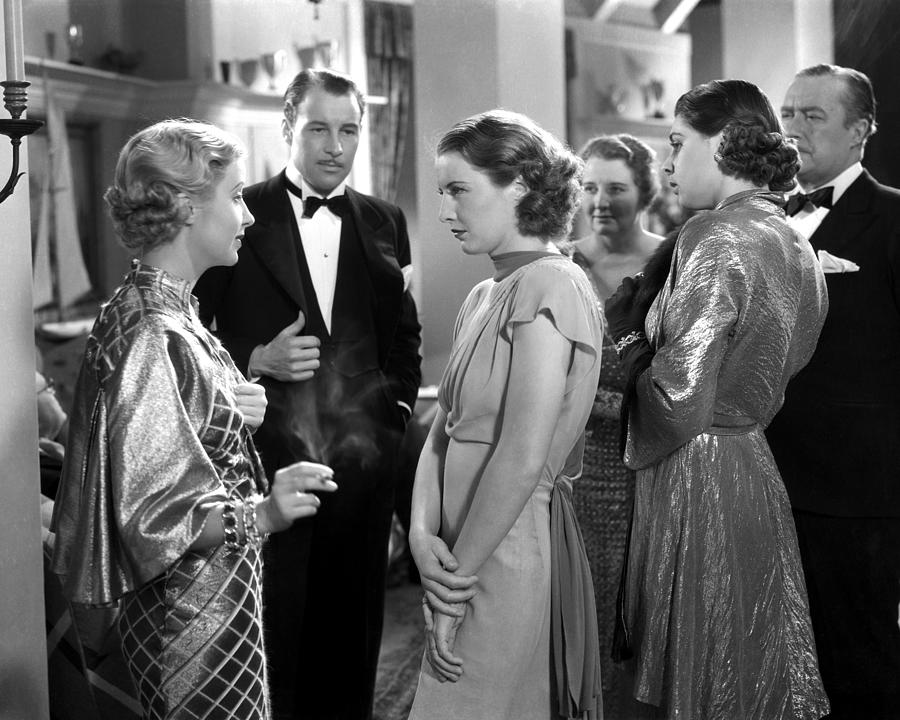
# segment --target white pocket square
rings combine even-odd
[[[818,250],[818,258],[824,273],[838,273],[855,272],[860,270],[860,266],[851,261],[832,255],[826,251],[822,250]]]
[[[413,267],[410,263],[401,268],[401,272],[403,277],[403,291],[406,292],[409,288],[412,280],[413,274]]]

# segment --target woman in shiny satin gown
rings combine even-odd
[[[174,718],[263,720],[269,717],[261,626],[261,545],[267,533],[285,529],[296,518],[313,514],[319,502],[308,490],[334,490],[329,468],[307,464],[278,470],[270,495],[250,433],[263,421],[265,392],[244,380],[221,345],[200,325],[190,288],[209,266],[235,264],[244,229],[254,221],[241,198],[246,171],[239,140],[209,124],[181,120],[160,122],[135,134],[121,151],[114,183],[104,196],[121,243],[139,258],[99,315],[88,340],[74,398],[67,453],[53,521],[57,534],[53,567],[72,603],[120,607],[119,622],[123,649],[146,719]]]
[[[582,163],[557,140],[523,116],[496,110],[459,122],[439,141],[436,160],[442,222],[446,223],[466,254],[488,254],[496,273],[469,292],[457,319],[451,353],[439,390],[439,409],[421,454],[414,486],[410,543],[426,592],[426,650],[410,720],[548,720],[552,717],[597,718],[600,691],[595,612],[589,569],[571,503],[572,478],[580,471],[583,433],[599,375],[603,324],[587,277],[553,242],[566,234],[579,201]]]
[[[663,168],[683,207],[707,211],[689,219],[678,236],[668,276],[644,319],[633,301],[641,282],[628,279],[606,305],[607,319],[633,383],[628,397],[628,435],[624,461],[637,472],[634,515],[627,569],[625,617],[635,664],[635,698],[656,707],[657,716],[695,720],[766,720],[820,718],[830,709],[820,679],[796,537],[787,495],[762,431],[782,403],[785,384],[811,357],[828,308],[824,281],[809,243],[785,224],[781,192],[791,188],[798,165],[796,150],[787,144],[767,98],[751,83],[729,79],[699,86],[679,98],[670,135],[671,153]]]

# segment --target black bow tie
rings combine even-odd
[[[342,194],[325,199],[315,196],[311,196],[304,199],[301,190],[289,180],[285,178],[286,187],[289,192],[299,198],[303,201],[303,218],[311,218],[319,208],[324,205],[333,213],[339,217],[343,217],[349,213],[350,206],[346,194]]]
[[[807,202],[817,207],[822,207],[830,209],[833,205],[833,186],[826,186],[813,192],[808,195],[801,192],[795,194],[789,197],[786,204],[785,209],[787,216],[793,216],[799,213],[805,206]]]
[[[347,196],[344,193],[327,199],[315,196],[309,196],[303,200],[303,218],[311,218],[320,207],[325,206],[338,217],[343,217],[348,213],[350,208]]]

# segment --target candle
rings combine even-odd
[[[22,0],[3,0],[4,7],[5,40],[6,62],[6,81],[19,81],[24,80],[23,26],[22,13]]]

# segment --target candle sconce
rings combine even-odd
[[[4,88],[3,97],[5,106],[11,115],[11,119],[0,119],[0,133],[9,137],[11,142],[13,155],[11,172],[6,184],[0,192],[0,204],[12,194],[19,179],[24,173],[19,173],[19,153],[22,138],[33,133],[44,124],[40,121],[20,118],[22,114],[27,108],[27,96],[26,89],[31,83],[24,81],[2,81],[0,85]]]

